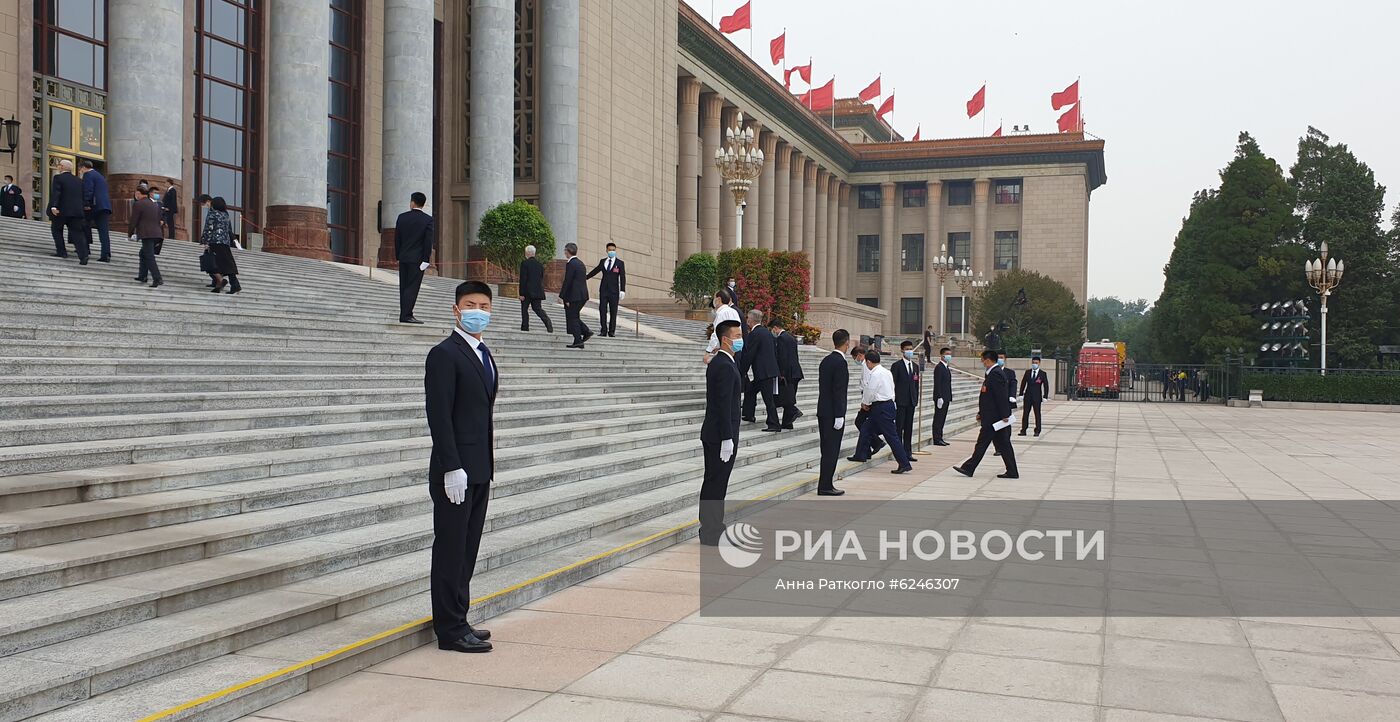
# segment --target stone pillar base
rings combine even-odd
[[[393,229],[385,229],[380,232],[380,242],[377,259],[377,265],[379,268],[396,269],[398,264],[396,259],[395,236],[396,231]]]
[[[107,176],[112,210],[110,225],[113,235],[125,236],[128,225],[132,200],[140,180],[145,180],[152,185],[152,189],[163,195],[170,186],[179,185],[168,178],[160,176],[120,173]],[[192,199],[187,199],[182,195],[180,199],[181,212],[176,214],[175,222],[176,226],[174,238],[183,240],[189,238],[187,215]]]
[[[331,260],[326,209],[300,206],[267,206],[264,228],[264,251],[319,260]]]
[[[545,291],[551,293],[558,293],[562,288],[562,283],[566,261],[563,259],[544,260],[543,264],[545,269],[543,281]]]

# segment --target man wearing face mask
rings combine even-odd
[[[498,368],[481,336],[489,322],[493,295],[488,285],[468,280],[457,286],[453,309],[456,323],[453,333],[428,353],[425,372],[426,414],[433,444],[429,468],[429,491],[433,504],[433,540],[430,583],[434,628],[440,649],[468,653],[491,651],[490,631],[472,627],[467,620],[471,581],[480,545],[494,468],[493,408],[499,386]]]
[[[999,350],[996,363],[1005,380],[1005,387],[1013,417],[1019,401],[1016,396],[1017,384],[1019,380],[1015,371],[1007,366],[1005,352]],[[1002,456],[1002,450],[997,447],[993,456]],[[1007,434],[1007,445],[1010,446],[1010,430]]]
[[[933,444],[940,446],[947,446],[951,444],[944,439],[944,427],[952,399],[951,368],[952,357],[950,348],[943,346],[940,350],[940,361],[934,368],[934,384],[935,408],[933,427]]]
[[[987,350],[981,353],[985,374],[979,397],[979,412],[976,419],[980,422],[980,428],[972,456],[960,466],[955,466],[954,470],[970,478],[984,456],[988,446],[993,445],[1001,454],[1007,470],[997,478],[1010,479],[1019,478],[1013,449],[1010,440],[1010,429],[1013,416],[1010,406],[1005,374],[997,362],[998,357],[995,351]]]
[[[726,286],[731,295],[732,301],[732,305],[743,314],[743,309],[740,296],[737,287],[736,279],[732,277],[727,279]]]
[[[615,337],[618,308],[620,301],[625,298],[626,274],[624,262],[617,257],[617,245],[610,241],[606,246],[607,255],[585,278],[590,279],[597,274],[603,274],[600,284],[599,293],[600,335],[607,337]]]
[[[568,242],[564,247],[566,261],[564,275],[559,296],[565,307],[566,325],[566,332],[572,335],[574,341],[566,347],[582,349],[593,334],[581,320],[580,314],[589,297],[586,281],[586,266],[577,256],[578,249],[576,243]]]
[[[1034,436],[1038,437],[1041,432],[1041,404],[1048,392],[1048,376],[1040,369],[1041,356],[1033,356],[1031,369],[1027,371],[1021,382],[1020,393],[1024,406],[1022,416],[1022,423],[1019,435],[1024,437],[1027,431],[1029,416],[1034,410],[1035,422]]]
[[[919,400],[919,391],[920,371],[915,361],[914,344],[907,340],[900,344],[901,355],[892,365],[891,370],[895,389],[896,423],[897,432],[906,450],[913,451],[912,432],[916,408]],[[918,461],[911,456],[910,461]]]
[[[700,436],[703,450],[704,472],[700,493],[699,516],[700,526],[699,535],[701,544],[717,546],[724,532],[724,501],[737,450],[740,422],[740,406],[743,383],[736,358],[744,349],[744,341],[738,321],[727,320],[717,323],[714,336],[719,342],[717,352],[706,367],[706,408]]]
[[[865,366],[871,371],[862,392],[862,405],[869,409],[869,415],[860,429],[860,434],[854,456],[848,457],[848,461],[861,462],[869,460],[872,454],[873,442],[876,436],[882,436],[891,449],[893,457],[899,466],[890,473],[897,474],[908,473],[912,468],[908,451],[902,444],[896,428],[895,389],[891,372],[880,365],[881,355],[872,349],[865,352]]]

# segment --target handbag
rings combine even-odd
[[[213,273],[217,271],[217,260],[212,250],[206,247],[205,251],[201,255],[199,259],[200,269],[202,273]]]

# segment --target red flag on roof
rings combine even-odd
[[[999,125],[997,129],[989,137],[1002,137],[1002,132],[1003,126]]]
[[[834,104],[834,78],[822,86],[812,89],[800,96],[800,101],[814,111],[829,110]]]
[[[876,98],[881,94],[881,79],[878,75],[874,81],[859,93],[858,97],[861,102],[868,102]]]
[[[733,14],[723,17],[719,24],[719,30],[723,33],[732,33],[744,29],[752,29],[750,14],[751,0],[739,7]]]
[[[1080,115],[1080,105],[1077,103],[1059,117],[1057,122],[1059,132],[1072,132],[1082,130],[1082,121]]]
[[[916,126],[916,130],[913,136],[912,141],[918,141],[922,138],[920,137],[921,129],[921,124],[920,126]]]
[[[891,93],[876,111],[877,118],[882,117],[887,114],[891,113],[894,109],[894,95]]]
[[[770,42],[770,56],[772,64],[776,65],[785,58],[785,31]]]
[[[1059,110],[1063,107],[1069,105],[1077,104],[1079,99],[1079,81],[1077,80],[1061,92],[1052,93],[1051,98],[1052,110]]]
[[[970,119],[975,116],[983,110],[985,106],[985,97],[986,85],[984,84],[971,98],[966,104],[967,115]]]
[[[785,87],[790,89],[790,77],[795,73],[799,75],[802,80],[810,85],[812,64],[809,59],[809,63],[803,66],[795,66],[784,71],[784,79]]]

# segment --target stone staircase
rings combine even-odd
[[[268,254],[239,252],[244,292],[234,296],[209,294],[192,244],[170,241],[160,259],[167,285],[155,290],[135,284],[136,244],[115,239],[112,265],[53,258],[47,224],[0,218],[0,569],[0,719],[135,720],[213,694],[167,718],[229,720],[430,641],[426,593],[432,510],[424,484],[430,444],[422,409],[422,358],[450,329],[451,279],[426,283],[418,308],[423,327],[397,325],[397,288],[335,265]],[[487,618],[690,537],[702,467],[698,439],[704,385],[700,343],[598,337],[583,351],[564,349],[564,334],[519,333],[514,299],[500,303],[488,337],[501,370],[496,479],[476,577],[474,614]],[[731,499],[786,498],[812,490],[818,456],[814,414],[817,349],[802,350],[808,378],[798,403],[809,412],[793,431],[770,435],[746,425],[731,485]],[[949,431],[971,425],[977,380],[959,377]],[[550,307],[557,331],[563,327],[562,308]]]

